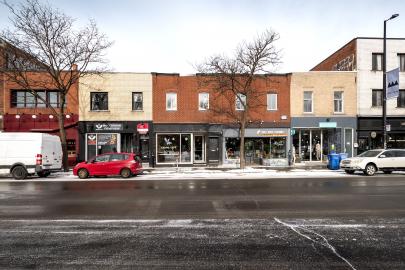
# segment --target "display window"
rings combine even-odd
[[[87,155],[87,160],[91,160],[94,156],[99,155],[105,153],[116,152],[120,151],[118,142],[119,134],[113,133],[88,133],[90,134],[86,134]]]

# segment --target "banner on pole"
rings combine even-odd
[[[386,99],[388,99],[397,98],[399,95],[399,68],[396,68],[386,73],[386,90],[387,88],[386,95]]]

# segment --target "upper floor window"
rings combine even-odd
[[[343,113],[343,91],[334,91],[334,112],[337,113]]]
[[[13,90],[11,94],[11,107],[18,108],[44,108],[48,107],[59,108],[60,104],[59,100],[60,92],[58,91],[36,91],[34,95],[31,91],[25,90]],[[66,101],[65,104],[66,107]]]
[[[108,110],[108,92],[91,92],[91,111],[103,111]]]
[[[137,111],[142,111],[143,109],[143,93],[141,92],[133,92],[132,95],[132,110]]]
[[[209,93],[199,93],[198,98],[199,110],[208,110],[209,108]]]
[[[169,111],[176,111],[177,109],[177,93],[166,93],[166,110]]]
[[[311,113],[313,112],[313,108],[312,91],[304,91],[303,100],[303,112],[306,113]]]
[[[235,100],[235,106],[236,110],[243,110],[241,111],[245,110],[246,104],[246,95],[240,93],[236,95]]]
[[[383,97],[382,92],[384,92],[380,89],[373,89],[372,92],[372,107],[378,107],[382,106]]]
[[[400,89],[402,90],[399,91],[399,95],[397,99],[397,107],[404,108],[405,108],[405,90]]]
[[[267,95],[267,110],[277,110],[277,99],[278,95],[274,93],[270,93],[268,94]]]
[[[399,68],[401,72],[404,72],[405,70],[405,54],[398,54],[399,64]]]
[[[372,56],[372,70],[375,71],[381,71],[383,68],[383,54],[381,53],[373,53]]]

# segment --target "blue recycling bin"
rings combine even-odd
[[[329,154],[328,157],[328,168],[331,170],[338,170],[340,167],[340,155],[338,154]]]
[[[348,158],[348,153],[339,153],[340,157],[340,161]]]

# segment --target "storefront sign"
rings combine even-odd
[[[374,138],[372,139],[376,138],[377,134],[375,131],[372,131],[370,134],[371,138]]]
[[[284,137],[289,136],[284,132],[286,131],[280,130],[258,130],[257,133],[257,135],[262,136],[280,137]]]
[[[97,131],[121,131],[123,128],[123,124],[121,123],[98,123],[94,124],[94,130]]]
[[[319,122],[319,127],[322,128],[336,128],[337,126],[337,122]]]
[[[139,134],[147,134],[149,130],[148,123],[140,123],[138,124],[137,125],[137,130]]]

